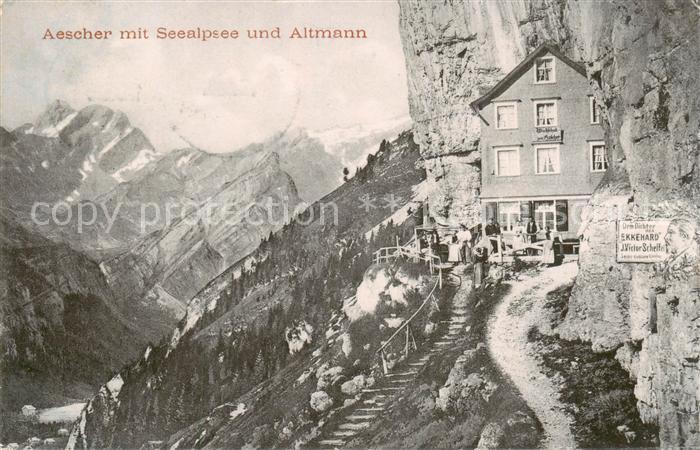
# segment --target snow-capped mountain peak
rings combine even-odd
[[[352,168],[362,165],[368,154],[377,151],[379,143],[385,139],[393,139],[401,132],[411,128],[411,119],[407,116],[401,116],[374,123],[352,125],[354,126],[330,128],[323,130],[308,130],[308,135],[312,138],[318,139],[323,145],[326,151],[340,160],[344,167]]]

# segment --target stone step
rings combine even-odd
[[[338,429],[343,430],[350,430],[357,431],[365,429],[365,428],[369,428],[370,424],[370,422],[360,422],[356,423],[350,422],[349,422],[338,425]]]
[[[364,393],[376,393],[390,391],[400,390],[402,388],[391,387],[387,386],[387,387],[380,388],[376,388],[364,389],[361,391]]]
[[[346,420],[354,421],[363,420],[370,420],[377,417],[377,414],[353,414],[346,416]]]
[[[355,409],[356,412],[365,411],[371,412],[374,411],[382,411],[385,409],[382,407],[362,407],[364,408],[359,408]]]
[[[332,436],[339,437],[351,437],[357,434],[357,430],[338,430],[331,432]]]
[[[418,373],[418,371],[406,371],[408,372],[404,372],[389,374],[386,375],[387,378],[401,377],[406,376],[410,376],[414,375]]]
[[[345,443],[345,441],[341,439],[326,439],[318,441],[318,444],[324,446],[343,446]]]

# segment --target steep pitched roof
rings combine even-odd
[[[562,53],[557,46],[546,41],[535,49],[500,81],[485,94],[476,100],[470,103],[471,108],[476,112],[511,85],[517,79],[525,73],[536,58],[547,52],[550,53],[571,67],[585,77],[586,71],[584,66],[572,60]]]

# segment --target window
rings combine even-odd
[[[557,105],[556,101],[534,101],[535,123],[536,127],[558,126],[557,113]]]
[[[514,129],[518,128],[517,111],[517,102],[504,102],[502,103],[495,103],[495,121],[497,129]]]
[[[536,165],[535,170],[535,174],[555,174],[560,172],[559,146],[537,146],[535,149],[535,161]]]
[[[556,81],[555,66],[555,61],[553,57],[545,57],[536,59],[535,64],[535,83],[553,83]]]
[[[555,206],[554,201],[535,201],[535,220],[537,225],[540,230],[545,231],[548,227],[550,231],[555,229]]]
[[[590,123],[593,124],[599,124],[600,122],[600,109],[594,97],[590,95],[589,99],[590,111]]]
[[[498,221],[503,231],[512,231],[517,224],[518,220],[520,220],[520,202],[503,202],[498,204],[499,217]]]
[[[602,172],[606,171],[608,166],[605,143],[601,141],[597,141],[595,142],[590,142],[590,168],[591,172]]]
[[[495,154],[496,176],[516,176],[520,175],[519,158],[519,148],[503,148],[501,149],[496,149]]]

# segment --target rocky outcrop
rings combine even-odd
[[[333,402],[332,398],[324,391],[318,391],[311,394],[310,402],[310,406],[316,411],[321,412],[325,411],[332,406]]]
[[[599,104],[603,106],[603,124],[612,156],[611,167],[590,202],[584,223],[579,275],[561,332],[564,337],[589,340],[595,349],[612,349],[622,346],[630,367],[637,367],[637,395],[643,419],[659,423],[661,442],[665,445],[698,445],[700,438],[697,419],[698,404],[700,329],[696,326],[700,316],[697,288],[698,205],[700,201],[699,102],[700,83],[691,70],[700,58],[699,25],[700,12],[696,3],[677,0],[657,1],[566,2],[555,0],[535,0],[516,2],[401,2],[400,27],[407,63],[410,106],[415,125],[415,139],[419,143],[430,181],[441,186],[431,200],[432,212],[445,222],[470,219],[478,207],[474,192],[478,187],[478,123],[467,105],[517,64],[527,53],[544,40],[555,42],[571,59],[583,61]],[[657,267],[616,263],[615,222],[617,218],[674,218],[677,240],[671,247],[670,259]]]

